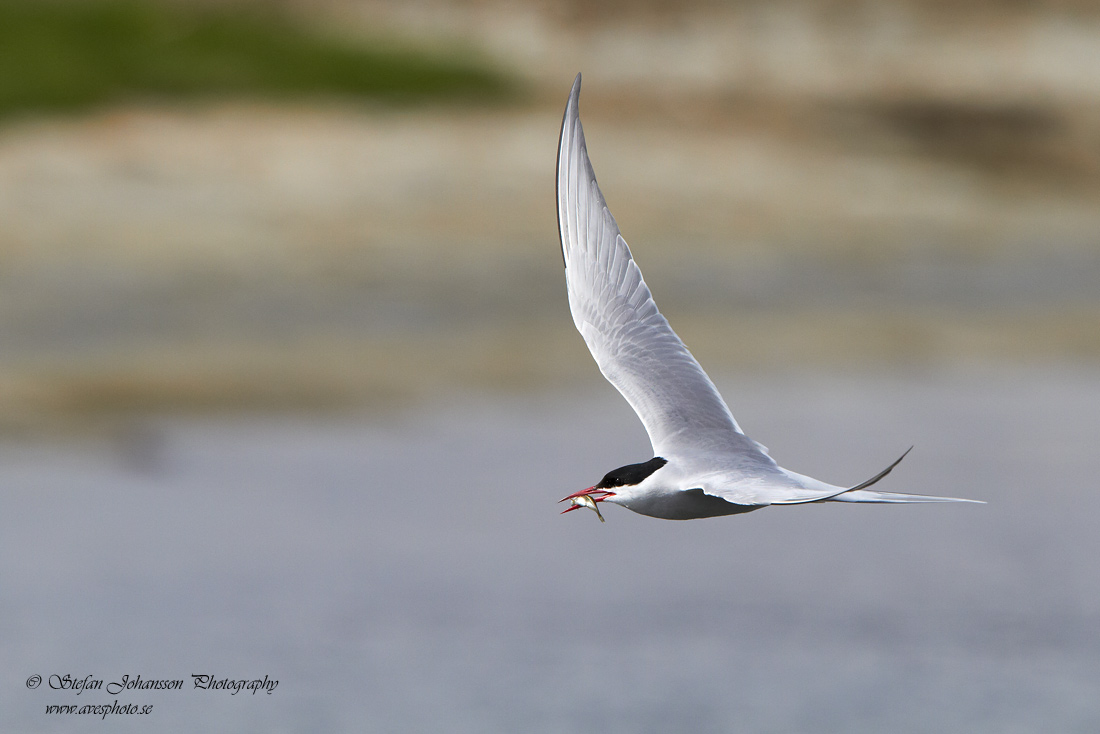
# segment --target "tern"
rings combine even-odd
[[[873,491],[868,489],[891,472],[907,453],[870,479],[849,488],[834,485],[779,467],[765,447],[745,435],[715,386],[658,309],[599,188],[587,150],[578,107],[582,76],[577,74],[567,103],[560,137],[556,179],[559,228],[571,316],[603,375],[626,399],[642,422],[652,444],[653,458],[609,471],[597,484],[561,499],[572,503],[563,513],[583,507],[591,508],[603,522],[598,503],[608,502],[654,518],[681,520],[746,513],[771,505],[794,505],[825,502],[887,503],[976,502],[964,499]]]

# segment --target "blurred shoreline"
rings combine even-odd
[[[0,128],[0,425],[11,427],[122,411],[369,408],[402,403],[442,391],[549,387],[591,377],[595,369],[568,317],[556,230],[552,175],[562,103],[575,70],[585,71],[582,114],[601,186],[665,314],[709,371],[836,368],[948,369],[1003,365],[1096,367],[1100,351],[1100,64],[1081,66],[1100,46],[1100,15],[1074,8],[972,9],[941,35],[933,4],[890,4],[884,14],[838,2],[847,14],[831,15],[816,3],[693,5],[672,21],[658,5],[615,19],[614,5],[558,12],[538,5],[331,3],[319,7],[323,21],[429,38],[449,27],[528,82],[533,94],[515,105],[403,108],[345,102],[217,102],[127,104],[75,116],[11,119]],[[1055,38],[1069,45],[1046,58]]]

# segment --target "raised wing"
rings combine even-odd
[[[578,73],[565,110],[559,149],[557,180],[558,217],[571,311],[576,325],[604,376],[619,390],[641,419],[657,456],[686,458],[706,452],[714,459],[724,454],[730,464],[775,468],[764,448],[744,435],[711,380],[659,312],[599,188],[587,152],[578,110],[581,77]]]

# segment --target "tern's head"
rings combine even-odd
[[[655,457],[648,462],[624,466],[607,473],[598,484],[570,495],[559,501],[571,501],[571,505],[561,513],[564,514],[580,507],[588,507],[594,510],[603,522],[603,518],[596,504],[621,493],[614,490],[638,485],[668,462],[663,457]]]

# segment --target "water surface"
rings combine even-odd
[[[0,731],[516,732],[933,732],[1091,732],[1100,729],[1100,594],[1096,436],[1100,435],[1100,372],[1050,370],[913,376],[740,376],[717,380],[743,426],[786,466],[837,483],[856,483],[875,473],[913,443],[917,447],[886,481],[896,491],[952,494],[987,500],[987,506],[807,506],[690,522],[657,521],[609,506],[603,526],[587,511],[559,517],[556,499],[593,483],[610,468],[649,458],[647,441],[625,403],[601,382],[583,395],[471,396],[384,417],[144,418],[117,440],[49,444],[7,439],[0,447],[0,651],[7,680],[0,688]],[[23,685],[32,674],[186,679],[183,692],[75,693]],[[192,673],[280,680],[271,696],[190,690]],[[153,704],[148,716],[46,716],[46,704],[112,703]]]

